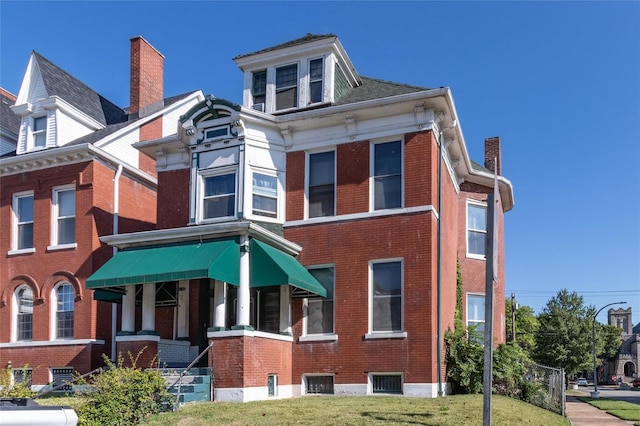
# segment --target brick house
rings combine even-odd
[[[157,177],[154,159],[133,148],[134,143],[150,139],[157,140],[175,133],[177,118],[204,98],[200,91],[169,98],[163,98],[163,56],[140,36],[131,39],[131,105],[125,109],[115,105],[35,51],[31,54],[18,96],[2,91],[2,122],[0,146],[0,221],[2,228],[0,243],[0,366],[14,368],[14,380],[28,380],[36,390],[68,379],[72,372],[86,373],[104,364],[102,353],[115,357],[114,337],[120,318],[118,305],[96,300],[93,290],[86,289],[85,280],[113,254],[113,249],[100,241],[99,236],[155,229]]]
[[[433,397],[446,390],[442,356],[444,331],[452,328],[456,301],[456,263],[459,259],[464,283],[463,311],[468,324],[483,328],[484,318],[486,199],[493,191],[495,171],[500,192],[498,237],[500,258],[494,305],[495,343],[504,342],[504,213],[513,207],[513,186],[502,174],[499,138],[486,139],[484,167],[470,160],[450,89],[430,89],[360,76],[336,35],[310,35],[233,59],[244,74],[243,105],[208,96],[179,118],[176,135],[134,143],[135,147],[155,159],[158,179],[157,230],[105,236],[100,239],[119,252],[87,280],[87,287],[121,304],[121,326],[116,339],[118,351],[135,353],[146,346],[145,362],[158,352],[161,365],[184,365],[210,346],[207,364],[213,368],[215,401],[243,401],[321,393],[352,395],[387,393]]]

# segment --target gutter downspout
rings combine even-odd
[[[113,203],[113,234],[116,235],[119,231],[119,182],[123,169],[122,164],[119,164],[114,178]],[[117,317],[117,304],[112,302],[111,333],[111,360],[115,362],[116,358],[116,339]],[[113,256],[115,256],[118,250],[117,246],[113,246]]]

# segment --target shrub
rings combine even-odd
[[[30,398],[34,396],[34,392],[31,391],[30,387],[23,383],[11,383],[12,374],[12,370],[9,366],[0,370],[0,397],[5,398]],[[23,368],[24,375],[29,370],[25,365]]]
[[[89,391],[81,393],[82,402],[77,410],[80,425],[131,425],[140,423],[148,415],[157,413],[169,406],[173,406],[173,396],[168,393],[165,381],[155,369],[145,371],[135,366],[141,352],[135,358],[129,353],[131,363],[130,367],[124,365],[123,357],[120,353],[115,364],[103,355],[108,371],[91,377],[83,384],[88,385]]]

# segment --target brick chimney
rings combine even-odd
[[[138,36],[131,39],[130,67],[130,118],[143,117],[162,108],[164,96],[163,93],[163,66],[164,56],[152,46],[142,36]]]
[[[501,170],[501,155],[500,138],[498,137],[485,138],[485,154],[484,167],[494,172],[498,175],[502,175]]]

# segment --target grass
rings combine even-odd
[[[624,401],[619,401],[605,398],[593,399],[586,397],[580,397],[579,399],[592,405],[604,411],[621,419],[629,421],[634,421],[637,425],[640,421],[640,405]]]

